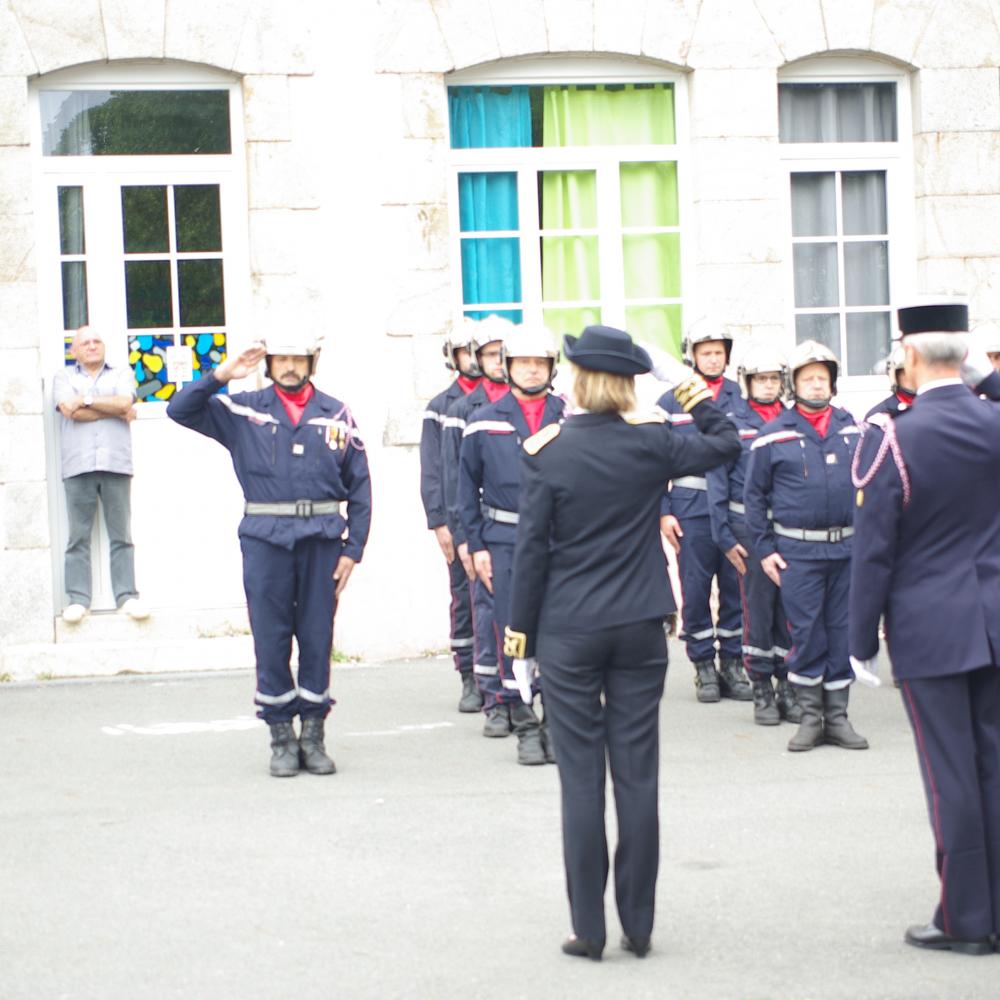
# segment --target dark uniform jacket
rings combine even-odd
[[[865,421],[869,421],[876,413],[888,413],[894,415],[909,408],[912,404],[902,400],[894,393],[873,406],[865,415]]]
[[[244,517],[239,528],[239,536],[256,538],[284,548],[292,548],[298,540],[310,537],[341,538],[347,530],[343,554],[358,563],[367,540],[371,513],[371,488],[366,454],[356,426],[345,404],[315,389],[297,425],[293,426],[273,386],[258,391],[213,395],[221,385],[210,373],[174,395],[167,407],[167,415],[180,424],[215,439],[228,449],[246,501],[259,502],[346,500],[346,519],[340,512],[307,517],[255,515]]]
[[[665,481],[683,475],[700,475],[713,466],[732,460],[740,453],[737,429],[713,403],[702,401],[692,412],[699,434],[679,436],[663,421],[631,424],[614,414],[583,413],[569,417],[556,437],[532,456],[530,439],[523,462],[510,629],[527,634],[527,655],[531,657],[538,632],[575,633],[664,617],[676,610],[658,527],[659,506]]]
[[[895,677],[907,680],[958,674],[1000,662],[1000,406],[977,398],[965,385],[953,384],[928,389],[892,422],[908,480],[909,503],[904,502],[904,479],[891,453],[887,454],[869,481],[856,492],[856,543],[851,575],[850,610],[850,653],[861,660],[870,659],[878,652],[878,618],[884,614],[887,643]],[[872,424],[865,429],[856,470],[858,484],[863,483],[887,431]],[[991,375],[977,390],[1000,400],[1000,375]]]
[[[420,484],[421,497],[427,521],[427,527],[432,530],[447,523],[442,478],[442,434],[448,410],[455,401],[466,396],[456,379],[443,391],[430,400],[423,415],[422,429],[419,454],[421,479]]]
[[[703,477],[693,477],[702,481],[696,485],[687,486],[673,480],[668,491],[663,494],[660,506],[660,516],[671,515],[680,518],[708,517],[708,504],[706,484]],[[683,436],[696,434],[697,428],[691,414],[685,413],[671,390],[659,398],[657,405],[665,414],[673,429]],[[749,409],[737,383],[727,378],[723,378],[718,397],[715,401],[717,407],[732,417]],[[675,480],[682,477],[678,475]]]
[[[461,449],[458,506],[470,552],[482,551],[489,544],[514,544],[516,525],[489,519],[483,515],[482,505],[513,513],[519,512],[519,492],[523,444],[531,435],[520,404],[513,394],[509,393],[496,402],[477,410],[473,420],[465,427]],[[542,426],[560,422],[566,403],[561,397],[548,393],[542,412]]]
[[[853,522],[853,489],[850,469],[860,430],[844,408],[833,407],[827,434],[822,438],[794,406],[762,428],[752,444],[744,491],[746,522],[756,558],[763,559],[778,551],[785,557],[839,560],[851,557],[851,537],[836,541],[810,541],[774,535],[772,522],[790,528],[818,530],[850,527]]]

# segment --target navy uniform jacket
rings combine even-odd
[[[748,404],[743,410],[726,414],[735,423],[741,442],[741,453],[735,461],[712,469],[706,473],[707,499],[713,539],[723,552],[727,552],[739,543],[730,525],[730,518],[733,513],[729,507],[730,502],[743,505],[745,477],[751,445],[766,422]]]
[[[842,408],[833,406],[827,436],[821,437],[793,405],[783,414],[763,427],[752,444],[744,492],[747,526],[757,558],[762,559],[776,552],[795,558],[841,560],[851,557],[851,538],[817,542],[778,536],[773,531],[768,509],[773,510],[773,522],[789,528],[822,529],[850,527],[853,523],[854,493],[851,476],[851,465],[860,432],[852,416]]]
[[[894,393],[873,406],[865,415],[865,421],[870,421],[873,416],[878,413],[888,413],[894,416],[900,412],[905,411],[913,403],[908,403],[903,401]]]
[[[706,490],[687,487],[674,482],[661,498],[660,516],[673,514],[676,518],[708,517],[708,502]],[[657,405],[666,415],[672,427],[682,435],[694,435],[697,430],[692,415],[684,412],[671,389],[659,399]],[[723,378],[718,397],[715,401],[717,407],[731,416],[745,411],[747,406],[737,383],[727,378]]]
[[[977,398],[965,385],[955,384],[929,389],[892,423],[909,480],[909,504],[903,505],[903,480],[891,454],[887,455],[870,481],[857,492],[855,553],[851,573],[850,610],[850,653],[860,659],[870,659],[878,653],[878,618],[884,614],[887,643],[896,678],[909,680],[959,674],[1000,662],[1000,406]],[[885,432],[873,425],[866,427],[857,466],[860,483],[870,469]],[[1000,400],[1000,375],[993,374],[976,390]]]
[[[420,443],[420,490],[428,527],[432,530],[447,523],[442,480],[442,434],[448,410],[453,403],[466,395],[456,379],[443,391],[430,400],[424,413]]]
[[[168,404],[167,415],[180,424],[216,440],[230,451],[234,468],[247,502],[293,502],[300,499],[347,501],[347,518],[338,513],[307,517],[255,515],[245,516],[239,527],[239,536],[255,538],[290,550],[299,540],[310,537],[341,538],[348,531],[342,554],[360,562],[369,531],[371,512],[371,488],[366,455],[355,424],[345,404],[315,389],[297,426],[293,426],[273,386],[262,390],[225,395],[213,395],[221,384],[210,374],[184,387]]]
[[[522,445],[531,435],[519,401],[509,392],[496,402],[477,410],[473,420],[466,426],[461,447],[458,498],[459,511],[470,552],[482,551],[489,543],[514,544],[517,526],[484,518],[479,501],[493,508],[518,513],[522,454]],[[565,401],[549,392],[542,413],[541,427],[558,422],[562,419]]]
[[[576,633],[664,617],[676,610],[659,532],[659,506],[664,482],[675,476],[703,474],[708,468],[733,460],[739,453],[739,439],[735,427],[715,405],[706,400],[692,410],[698,434],[676,435],[665,421],[631,424],[615,414],[584,413],[571,416],[562,426],[557,436],[533,455],[526,452],[522,465],[520,514],[515,551],[510,629],[527,635],[527,655],[531,657],[538,632]]]

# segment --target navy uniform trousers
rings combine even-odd
[[[537,655],[544,674],[546,716],[556,748],[561,788],[563,842],[568,894],[574,932],[580,937],[600,943],[606,940],[604,896],[609,867],[605,822],[605,758],[609,763],[614,785],[619,843],[614,858],[616,902],[623,931],[633,939],[648,938],[652,931],[659,855],[658,792],[659,738],[659,708],[667,670],[667,645],[662,619],[654,619],[605,629],[567,634],[544,632],[538,638]]]
[[[325,717],[330,709],[329,685],[334,616],[336,609],[334,571],[343,549],[343,540],[311,537],[297,541],[291,549],[246,536],[240,538],[243,557],[243,578],[254,642],[257,670],[257,691],[255,700],[261,708],[257,714],[269,724],[293,719],[296,715]],[[288,665],[293,634],[297,641],[299,654],[298,687]]]
[[[468,584],[470,589],[473,624],[473,637],[474,677],[477,687],[483,698],[483,711],[488,712],[497,705],[500,686],[499,665],[500,656],[497,635],[494,620],[494,596],[478,578]]]
[[[473,656],[474,638],[471,595],[469,582],[461,561],[457,555],[448,565],[450,581],[450,646],[456,670],[462,673],[467,673],[473,671]]]
[[[1000,933],[1000,667],[991,666],[965,673],[901,682],[903,700],[914,734],[935,842],[937,869],[941,883],[941,895],[933,923],[944,932],[962,939],[977,939]]]

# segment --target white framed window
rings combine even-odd
[[[683,304],[690,285],[682,229],[689,217],[686,98],[684,76],[643,62],[597,58],[514,60],[448,75],[450,159],[448,181],[455,319],[495,312],[518,322],[544,322],[554,334],[575,332],[591,322],[626,328],[639,338],[680,352]]]
[[[37,183],[38,254],[43,360],[50,371],[63,361],[69,333],[86,322],[103,331],[109,363],[130,365],[135,372],[140,416],[162,416],[163,406],[177,387],[165,376],[168,347],[191,347],[194,378],[226,357],[229,329],[245,328],[249,294],[246,184],[240,84],[232,76],[201,67],[139,62],[66,70],[40,78],[32,87],[30,116]]]
[[[788,323],[797,343],[810,338],[830,346],[841,361],[841,392],[881,392],[885,387],[884,363],[896,334],[895,307],[912,294],[915,283],[912,158],[909,76],[904,70],[879,60],[820,57],[785,68],[778,76],[779,147],[785,185],[786,233],[790,250],[787,283]]]

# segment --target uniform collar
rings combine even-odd
[[[960,386],[964,385],[961,379],[956,377],[950,377],[948,378],[938,379],[927,382],[917,389],[916,394],[918,397],[929,391],[939,388],[950,386]]]

